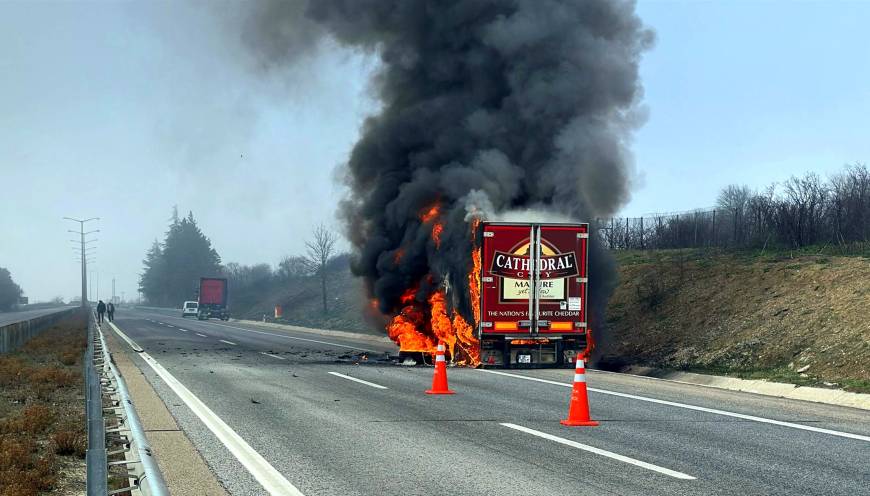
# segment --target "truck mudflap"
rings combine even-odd
[[[486,336],[481,342],[481,367],[518,368],[569,368],[573,367],[578,354],[586,354],[587,348],[587,340],[585,335],[534,337],[526,335],[504,335],[500,336]]]

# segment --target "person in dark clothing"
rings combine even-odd
[[[111,322],[115,321],[114,320],[114,316],[115,308],[114,304],[111,301],[107,306],[107,312],[108,320]]]
[[[97,306],[98,322],[98,323],[102,323],[103,321],[103,316],[106,311],[106,307],[105,303],[101,300],[100,299]]]

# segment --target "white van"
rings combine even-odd
[[[198,316],[198,301],[185,301],[183,307],[182,317],[193,316]]]

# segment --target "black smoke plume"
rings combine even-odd
[[[628,149],[631,133],[639,122],[642,91],[638,75],[639,58],[654,38],[635,13],[635,2],[604,0],[315,0],[306,5],[281,3],[264,6],[258,16],[260,30],[246,37],[276,64],[298,56],[299,49],[317,44],[310,37],[317,31],[344,46],[377,54],[381,62],[373,85],[382,110],[367,120],[347,164],[344,177],[350,192],[339,208],[350,240],[356,249],[355,272],[364,278],[382,313],[388,317],[401,310],[400,296],[410,287],[423,284],[420,297],[424,299],[427,286],[441,284],[446,276],[452,289],[459,312],[471,322],[466,276],[471,262],[470,216],[493,219],[519,210],[589,222],[615,213],[628,199],[633,164]],[[603,327],[602,311],[615,283],[615,270],[603,250],[599,246],[591,252],[590,301],[599,332]],[[432,224],[421,222],[421,214],[439,203],[444,230],[439,248],[431,237]]]

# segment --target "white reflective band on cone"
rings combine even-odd
[[[438,345],[437,346],[437,351],[442,352],[446,351],[445,350],[445,346],[440,344]]]
[[[585,368],[585,364],[583,360],[577,360],[576,365],[576,369],[583,369]]]
[[[444,355],[439,355],[441,354],[437,355],[436,356],[436,362],[445,362],[445,358]]]
[[[581,382],[585,383],[586,382],[584,374],[575,374],[574,378],[574,382]]]

